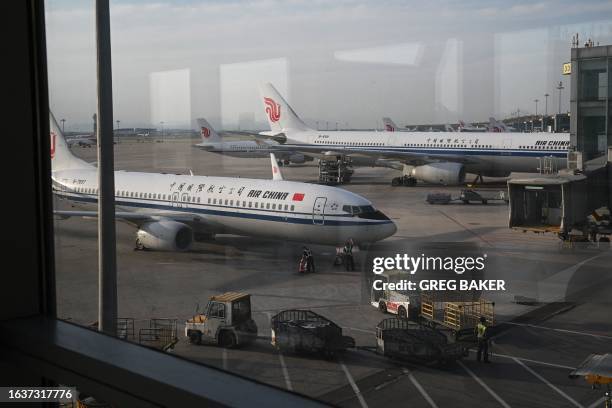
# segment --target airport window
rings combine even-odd
[[[269,2],[264,0],[231,2],[156,2],[154,7],[132,0],[112,1],[113,109],[115,189],[126,184],[170,193],[117,190],[117,271],[129,271],[134,279],[119,279],[118,318],[138,318],[131,341],[160,322],[143,321],[171,316],[170,327],[177,327],[175,355],[319,398],[332,405],[362,405],[377,408],[384,399],[401,401],[415,386],[407,376],[394,376],[397,386],[379,388],[367,380],[385,377],[387,365],[353,352],[343,368],[337,360],[317,362],[318,356],[291,354],[289,370],[283,370],[280,351],[268,345],[274,316],[285,310],[311,310],[341,324],[344,335],[354,337],[357,349],[376,347],[377,324],[397,316],[411,320],[412,306],[405,315],[370,291],[373,259],[395,255],[469,257],[487,254],[485,277],[505,280],[507,291],[476,291],[474,297],[496,303],[495,324],[522,320],[517,311],[537,310],[551,299],[570,302],[571,290],[549,297],[548,279],[591,256],[577,251],[553,257],[582,230],[577,227],[564,231],[571,198],[550,199],[548,188],[514,190],[515,175],[538,174],[547,154],[511,152],[506,144],[538,139],[537,145],[512,145],[512,149],[562,151],[539,140],[570,139],[565,133],[530,135],[530,120],[542,118],[542,127],[559,120],[557,111],[567,112],[581,78],[560,75],[559,61],[570,61],[582,47],[568,48],[570,30],[612,44],[612,20],[593,10],[604,10],[597,0],[588,0],[585,9],[540,13],[519,7],[483,12],[481,2],[448,2],[443,8],[421,1],[407,7],[401,2]],[[49,92],[56,134],[93,136],[98,122],[93,4],[47,0]],[[57,156],[52,161],[55,193],[67,188],[74,202],[53,199],[53,210],[66,211],[70,218],[54,217],[59,317],[84,325],[97,320],[97,217],[75,217],[95,209],[96,187],[95,164],[83,176],[57,169]],[[251,294],[252,318],[257,327],[255,341],[229,349],[233,339],[203,337],[201,343],[223,343],[223,347],[199,346],[197,334],[185,334],[186,322],[205,324],[201,314],[230,317],[232,300],[207,308],[209,298],[226,292]],[[605,154],[612,127],[605,103],[602,116],[578,100],[575,108],[589,110],[575,128],[593,133],[583,142]],[[415,376],[437,404],[454,394],[444,373],[421,379],[416,365]],[[536,358],[528,352],[537,339],[508,348],[494,361],[523,370],[516,360]],[[552,341],[537,359],[552,364],[577,366],[581,358],[564,356]],[[470,354],[462,357],[474,375],[497,390],[494,376]],[[304,244],[313,251],[317,275],[301,270],[298,261]],[[518,133],[492,134],[489,115],[514,126]],[[355,240],[354,266],[334,254],[351,239]],[[97,150],[81,148],[75,142],[72,152],[85,163],[97,162]],[[273,181],[269,151],[275,151],[286,182]],[[580,266],[596,275],[595,268],[611,263],[606,254]],[[503,326],[512,342],[530,334],[516,325]],[[517,401],[504,390],[499,396],[513,406],[535,406],[538,400]],[[608,57],[595,74],[599,87],[612,66]],[[486,198],[465,202],[458,198],[469,188]],[[346,169],[327,153],[344,153]],[[512,262],[506,262],[498,248],[511,248]],[[564,315],[551,318],[551,326],[564,327]],[[455,363],[464,380],[474,385],[473,377]],[[566,390],[563,381],[541,372],[549,381]],[[535,58],[524,50],[526,44],[547,58]],[[612,235],[599,230],[595,243],[604,242]],[[400,125],[390,134],[386,114]],[[490,400],[486,390],[469,402]],[[463,137],[481,134],[483,144]],[[566,168],[563,157],[551,172]],[[317,57],[304,65],[300,54]],[[511,194],[508,207],[498,193]],[[163,218],[149,207],[164,207]],[[403,177],[409,166],[414,167],[413,177]],[[287,122],[309,130],[299,133]],[[483,185],[473,181],[482,170]],[[452,335],[443,348],[456,343]],[[475,125],[456,125],[462,119]]]

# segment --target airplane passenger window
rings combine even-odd
[[[270,209],[270,203],[266,203],[266,209]]]
[[[291,211],[294,211],[295,207],[294,205],[291,205]]]

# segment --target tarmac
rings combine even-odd
[[[516,407],[595,407],[604,391],[594,390],[583,380],[570,380],[567,374],[590,354],[612,351],[612,322],[610,318],[611,250],[594,248],[567,249],[552,235],[525,233],[508,229],[508,207],[505,203],[429,205],[424,201],[429,192],[447,192],[457,196],[461,188],[419,184],[415,187],[391,187],[390,180],[399,173],[385,168],[357,168],[351,183],[340,187],[362,195],[396,222],[399,231],[393,236],[355,253],[356,271],[347,271],[333,264],[335,248],[311,245],[316,262],[317,273],[303,275],[296,272],[302,244],[219,234],[213,241],[196,243],[189,252],[133,251],[136,228],[124,223],[117,223],[117,251],[119,316],[142,321],[153,318],[177,318],[179,341],[171,353],[317,398],[338,406],[390,406],[439,407],[445,406]],[[370,305],[371,258],[397,254],[486,254],[485,279],[504,279],[507,291],[485,293],[486,298],[495,302],[496,320],[504,329],[492,342],[492,364],[478,364],[473,354],[458,362],[442,367],[429,367],[389,360],[366,349],[376,345],[375,325],[387,316]],[[97,233],[95,220],[74,218],[55,221],[57,306],[59,317],[84,325],[97,320]],[[161,143],[132,141],[115,144],[115,165],[117,169],[202,175],[271,178],[270,158],[245,159],[228,157],[198,150],[184,139]],[[188,344],[181,326],[212,295],[231,290],[249,292],[260,339],[246,348],[232,349]],[[282,309],[311,309],[337,322],[359,347],[333,359],[278,353],[269,345],[270,317]],[[315,183],[317,176],[316,164],[311,163],[281,167],[285,179]],[[95,162],[96,149],[76,147],[72,151],[89,162]],[[56,208],[68,208],[65,201],[56,200]],[[504,189],[503,185],[486,188]]]

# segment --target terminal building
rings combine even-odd
[[[508,182],[510,202],[509,227],[523,231],[554,232],[563,240],[608,242],[611,234],[609,210],[612,202],[612,104],[612,46],[594,46],[590,44],[584,47],[571,48],[571,62],[564,67],[564,73],[569,73],[571,86],[570,101],[570,148],[568,152],[567,167],[555,174],[542,174],[536,177],[521,179],[513,179]]]

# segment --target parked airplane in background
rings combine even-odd
[[[488,131],[491,132],[515,132],[516,130],[514,127],[507,125],[502,122],[498,121],[495,118],[491,117],[489,118],[489,122]]]
[[[365,198],[340,188],[283,180],[272,156],[274,180],[180,175],[119,171],[115,171],[115,189],[116,217],[137,227],[137,247],[158,250],[188,250],[194,239],[222,234],[229,234],[330,245],[342,245],[350,238],[361,244],[376,242],[396,233],[396,225]],[[59,217],[95,217],[98,197],[98,172],[96,168],[76,157],[70,152],[55,120],[50,113],[50,129],[53,193],[83,208],[77,211],[54,211]]]
[[[395,124],[391,118],[387,117],[383,117],[382,120],[384,125],[385,131],[393,132],[398,131],[404,132],[411,131],[417,131],[417,127],[411,128],[403,128],[399,127]]]
[[[97,141],[95,137],[91,134],[83,134],[79,135],[75,135],[66,139],[66,142],[70,148],[75,145],[81,147],[91,147],[96,145]]]
[[[276,153],[280,165],[293,163],[300,164],[306,161],[313,161],[312,157],[296,152],[292,152],[278,149],[279,142],[275,140],[267,139],[224,141],[205,118],[200,118],[196,120],[200,129],[201,143],[195,145],[195,147],[211,152],[235,157],[250,158],[268,157],[270,153]]]
[[[488,128],[475,126],[474,125],[470,123],[467,124],[462,120],[459,121],[458,131],[461,132],[486,132]]]
[[[542,160],[546,157],[558,168],[564,167],[569,143],[569,134],[551,133],[507,134],[493,133],[463,134],[456,132],[397,132],[341,131],[330,132],[313,130],[305,124],[271,84],[267,83],[260,88],[266,114],[271,127],[279,128],[288,140],[281,148],[321,157],[330,156],[349,156],[354,165],[384,166],[403,170],[403,177],[399,179],[400,184],[413,185],[416,180],[449,185],[464,183],[466,172],[480,176],[506,177],[512,172],[537,172],[542,166]],[[392,183],[398,184],[397,177]]]

